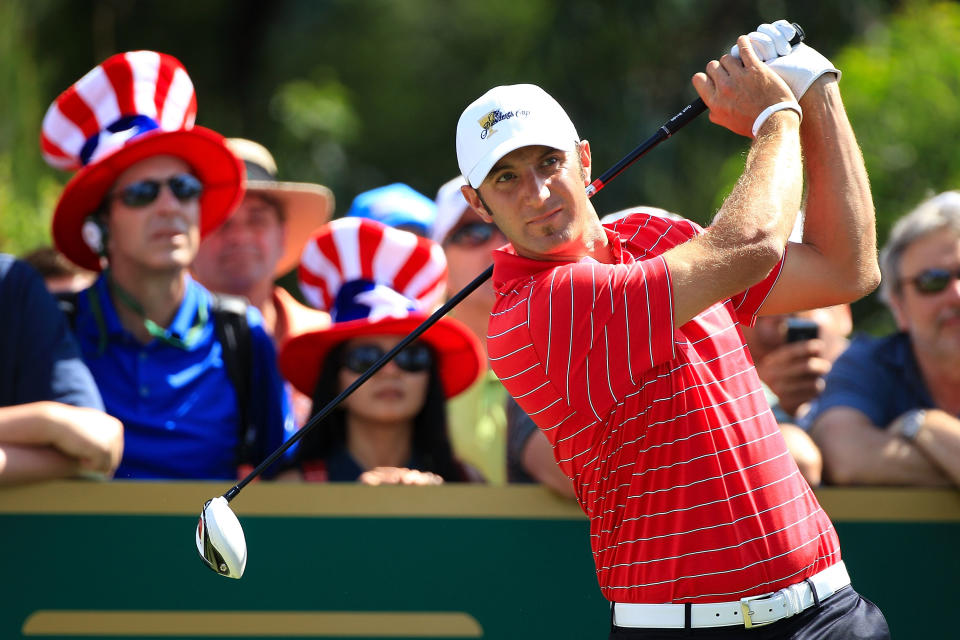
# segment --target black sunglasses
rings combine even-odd
[[[493,235],[501,233],[495,224],[480,221],[476,221],[461,225],[453,230],[448,237],[447,244],[469,247],[478,247],[490,241]]]
[[[166,184],[177,199],[184,202],[197,198],[202,194],[203,184],[193,175],[186,173],[181,173],[164,180],[143,180],[132,183],[120,189],[118,193],[111,194],[112,197],[118,197],[126,206],[136,208],[147,206],[156,200],[163,185]]]
[[[953,279],[960,279],[960,269],[953,272],[946,269],[936,268],[931,268],[923,271],[915,277],[906,279],[906,281],[911,282],[920,294],[930,295],[942,292],[950,284]]]
[[[343,353],[342,365],[355,373],[362,374],[388,352],[376,345],[357,345]],[[429,347],[424,344],[415,343],[406,347],[392,360],[402,370],[408,372],[421,372],[429,369],[433,360]]]

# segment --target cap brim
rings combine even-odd
[[[275,267],[274,278],[284,275],[298,266],[304,245],[313,231],[330,220],[335,206],[334,195],[330,189],[320,184],[264,181],[247,181],[246,188],[248,193],[263,193],[280,201],[284,208],[285,215],[286,237],[283,253]]]
[[[478,188],[496,163],[506,155],[520,148],[530,146],[544,146],[565,151],[572,151],[576,146],[577,140],[564,141],[559,139],[555,132],[545,131],[531,131],[527,130],[504,140],[489,150],[482,160],[478,162],[466,177],[473,188]]]
[[[185,161],[204,186],[200,201],[200,232],[202,237],[218,227],[238,205],[244,193],[243,181],[245,174],[244,164],[226,147],[223,136],[201,126],[186,130],[149,132],[100,160],[79,170],[64,188],[53,215],[52,234],[57,249],[78,266],[95,271],[101,270],[100,258],[84,242],[81,231],[84,220],[98,208],[120,175],[135,163],[150,157],[164,155],[174,156]]]
[[[429,316],[419,313],[400,318],[392,318],[371,322],[365,319],[336,323],[327,328],[300,334],[289,339],[280,348],[279,365],[284,378],[303,394],[313,397],[320,370],[330,350],[343,341],[359,336],[370,335],[392,335],[405,336],[418,327]],[[446,398],[451,398],[468,388],[481,376],[484,367],[482,349],[476,336],[462,323],[452,318],[443,317],[432,326],[418,339],[430,345],[439,359],[437,366]]]

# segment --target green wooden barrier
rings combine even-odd
[[[193,543],[194,530],[202,504],[228,487],[206,483],[104,483],[66,482],[0,489],[0,638],[341,638],[345,639],[406,638],[511,638],[534,634],[546,638],[606,638],[609,611],[596,586],[585,518],[576,506],[537,487],[368,487],[349,485],[254,484],[231,504],[244,526],[249,552],[246,574],[238,581],[217,576],[202,565]],[[833,490],[818,491],[821,502],[834,520],[856,588],[883,608],[896,638],[949,638],[957,633],[945,615],[955,606],[960,526],[960,493],[944,490]]]

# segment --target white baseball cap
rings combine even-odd
[[[505,155],[523,146],[542,145],[565,151],[573,151],[580,140],[575,127],[561,106],[539,86],[528,84],[495,86],[467,107],[460,117],[457,128],[456,142],[458,161],[462,174],[474,188],[478,188],[493,166]]]
[[[442,245],[448,234],[460,219],[465,211],[469,206],[461,191],[460,187],[468,184],[462,176],[457,176],[440,187],[435,200],[437,208],[436,219],[433,226],[431,239]]]

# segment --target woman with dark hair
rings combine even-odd
[[[313,399],[312,413],[316,414],[423,321],[445,288],[446,266],[442,251],[430,240],[365,219],[343,218],[325,225],[312,236],[304,252],[299,273],[303,294],[314,306],[331,311],[332,325],[291,337],[280,350],[281,369],[291,383]],[[309,481],[356,481],[372,484],[437,484],[441,482],[483,481],[480,473],[455,459],[447,430],[446,400],[467,388],[482,373],[480,345],[473,333],[454,319],[443,318],[357,389],[299,444],[296,469],[283,473],[284,478],[299,478]]]

